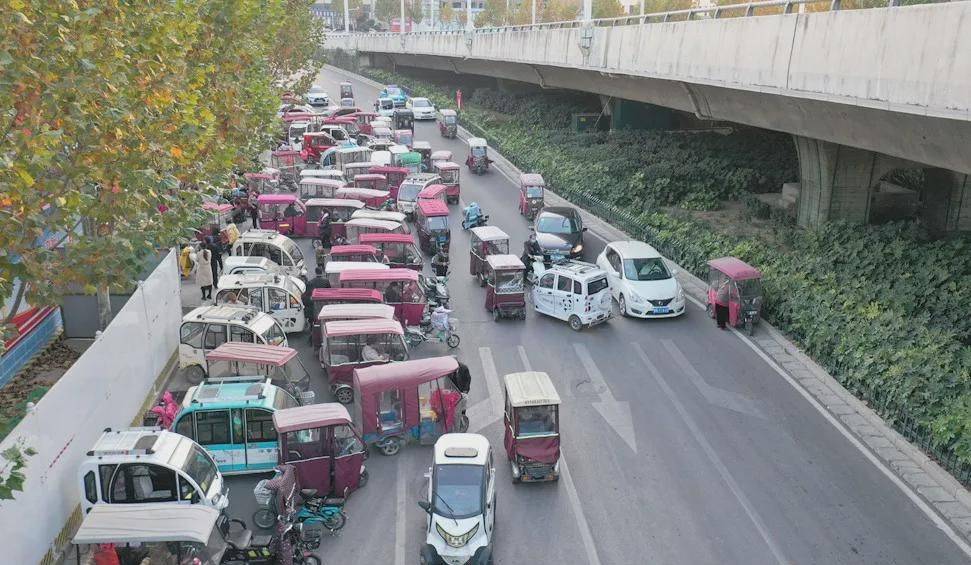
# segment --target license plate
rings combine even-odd
[[[665,314],[670,313],[670,308],[668,307],[654,307],[653,309],[653,313],[656,314]]]

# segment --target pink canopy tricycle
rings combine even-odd
[[[354,399],[354,394],[351,384],[351,374],[355,369],[374,365],[408,360],[408,350],[404,340],[404,332],[402,326],[397,320],[380,318],[340,321],[330,321],[322,325],[322,344],[318,355],[321,366],[327,373],[331,389],[338,402],[349,405]]]
[[[734,257],[725,257],[708,261],[709,271],[707,299],[707,311],[710,316],[715,318],[721,328],[726,324],[732,327],[744,326],[750,335],[754,333],[755,326],[759,323],[762,304],[761,278],[762,274],[759,270]]]
[[[260,194],[257,200],[260,225],[260,229],[274,230],[285,235],[307,236],[306,208],[297,195],[293,194]]]
[[[380,292],[371,289],[314,288],[310,297],[313,304],[313,324],[311,330],[311,342],[316,350],[321,346],[321,327],[318,316],[324,306],[334,304],[358,304],[373,303],[378,304],[383,303],[383,297]]]
[[[363,244],[371,245],[377,248],[392,268],[408,268],[421,272],[423,264],[423,258],[415,243],[411,234],[397,233],[366,233],[359,236],[359,241]]]
[[[419,273],[411,269],[394,268],[384,270],[362,270],[352,269],[341,272],[339,276],[339,287],[344,288],[360,288],[375,289],[382,293],[385,303],[395,306],[397,318],[410,327],[419,325],[425,313],[427,306],[427,298],[419,283]]]

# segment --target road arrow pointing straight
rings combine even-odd
[[[584,345],[580,344],[574,344],[574,348],[594,388],[598,393],[599,401],[591,403],[595,409],[614,430],[635,454],[637,453],[636,440],[634,432],[629,402],[616,400],[598,368]]]

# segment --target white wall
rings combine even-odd
[[[38,452],[27,462],[25,491],[17,493],[13,501],[0,501],[0,531],[5,542],[0,563],[32,564],[40,562],[79,503],[80,495],[76,474],[80,462],[105,427],[126,428],[137,415],[158,377],[177,349],[181,309],[180,285],[175,252],[170,252],[118,313],[105,331],[37,404],[35,410],[25,418],[0,445],[1,451],[21,439]]]

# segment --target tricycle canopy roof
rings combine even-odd
[[[336,194],[341,197],[349,198],[362,197],[366,199],[377,198],[388,198],[391,192],[380,190],[356,187],[344,187],[337,190]]]
[[[390,231],[396,229],[401,225],[399,222],[369,218],[353,218],[345,223],[346,226],[357,226],[369,228],[375,228]]]
[[[470,230],[478,239],[484,242],[503,240],[508,240],[509,236],[499,228],[491,225],[475,227]]]
[[[304,203],[308,207],[314,206],[333,207],[340,207],[360,209],[364,207],[364,203],[358,200],[352,199],[311,198]]]
[[[268,204],[281,204],[299,201],[299,196],[292,194],[262,194],[258,196],[257,202],[261,204],[265,203]]]
[[[359,174],[355,175],[353,180],[356,182],[374,180],[386,180],[386,176],[382,174],[375,173],[371,172],[373,173]],[[370,170],[376,169],[378,167],[372,167]]]
[[[349,245],[336,245],[331,247],[329,255],[333,256],[352,255],[361,254],[376,254],[377,250],[374,246],[363,244],[351,244]]]
[[[383,263],[375,262],[348,261],[336,260],[331,260],[326,263],[325,269],[325,273],[329,275],[334,274],[338,274],[350,270],[365,270],[370,271],[387,270],[391,267]]]
[[[459,164],[450,161],[446,161],[442,162],[440,161],[435,164],[438,170],[455,170],[461,168]],[[433,158],[434,161],[434,155]]]
[[[293,431],[323,427],[335,425],[350,424],[351,418],[346,408],[338,403],[321,403],[277,410],[273,412],[273,418],[274,426],[278,432],[284,433]]]
[[[184,505],[180,504],[141,503],[137,504],[96,504],[84,517],[83,522],[72,540],[74,544],[81,545],[112,543],[119,545],[139,543],[190,542],[207,544],[220,513],[218,509],[201,504]]]
[[[520,175],[520,184],[527,186],[545,186],[545,181],[541,174],[535,173],[524,173]]]
[[[491,268],[497,270],[520,269],[525,269],[526,267],[519,257],[511,254],[496,254],[492,255],[488,255],[486,259]]]
[[[357,335],[394,334],[399,335],[403,335],[403,329],[400,322],[393,319],[373,318],[370,319],[330,321],[325,324],[325,334],[329,337],[335,337]]]
[[[511,373],[504,376],[505,389],[509,399],[510,404],[514,407],[545,405],[559,405],[561,400],[547,373],[534,371]]]
[[[352,214],[351,219],[374,219],[395,222],[403,224],[406,220],[406,216],[404,213],[400,212],[385,210],[380,210],[360,209],[362,210],[357,210]]]
[[[346,183],[335,178],[313,177],[305,177],[300,180],[300,184],[303,184],[317,186],[325,186],[332,187],[336,190],[345,187]]]
[[[346,303],[344,304],[329,304],[322,307],[318,316],[318,318],[321,322],[357,319],[393,319],[394,315],[394,306],[381,303]]]
[[[414,150],[422,149],[426,149],[431,150],[431,146],[430,142],[424,141],[419,141],[415,140],[412,146]]]
[[[359,235],[359,240],[361,244],[386,243],[414,243],[413,237],[411,234],[389,233],[368,233]]]
[[[419,199],[433,199],[438,197],[444,193],[447,189],[446,185],[442,184],[430,184],[421,190],[417,195]]]
[[[457,115],[456,111],[452,109],[441,109],[440,112],[443,116],[453,116]]]
[[[375,289],[355,288],[314,288],[310,297],[314,301],[337,300],[355,300],[363,302],[383,302],[383,297],[380,291]]]
[[[231,211],[235,208],[232,204],[226,203],[221,204],[213,202],[205,202],[202,206],[203,209],[209,212],[227,213]]]
[[[395,173],[406,174],[411,173],[409,169],[403,167],[385,166],[376,166],[369,169],[369,173],[382,174]]]
[[[206,360],[211,361],[224,361],[250,363],[282,367],[297,356],[297,351],[291,347],[239,342],[226,342],[206,354]]]
[[[469,138],[468,143],[469,147],[483,147],[487,146],[487,141],[483,138],[478,137]]]
[[[449,161],[452,157],[452,152],[448,150],[436,150],[431,153],[430,158],[433,161]]]
[[[419,273],[415,270],[404,268],[389,268],[391,269],[377,270],[351,269],[341,272],[339,282],[360,280],[381,281],[419,281]]]
[[[458,370],[458,363],[455,357],[449,356],[412,360],[371,366],[354,370],[353,378],[362,396],[402,387],[416,386],[434,380],[452,373]]]
[[[757,269],[734,257],[724,257],[708,261],[708,265],[712,268],[723,273],[732,279],[736,280],[757,279],[762,277],[762,273]]]
[[[449,210],[446,204],[440,200],[419,200],[417,205],[422,214],[427,217],[438,216],[449,216]]]

